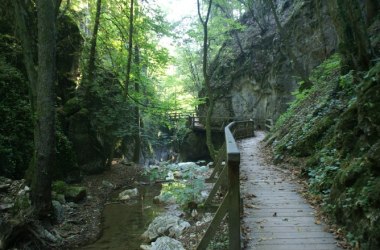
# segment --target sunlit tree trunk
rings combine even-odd
[[[126,95],[128,96],[129,91],[130,79],[131,71],[132,59],[133,45],[133,41],[134,21],[134,1],[136,0],[130,0],[130,7],[129,14],[130,12],[129,21],[129,29],[128,48],[128,52],[126,73],[125,90]]]
[[[205,128],[206,126],[206,143],[211,157],[215,160],[216,155],[214,146],[212,140],[211,121],[213,110],[215,104],[214,101],[214,97],[212,92],[210,79],[210,75],[208,71],[208,52],[209,48],[208,39],[208,24],[211,12],[212,2],[214,1],[209,0],[207,8],[207,12],[205,17],[203,19],[201,12],[200,0],[197,0],[198,16],[203,28],[203,52],[202,67],[203,71],[204,83],[206,90],[207,96],[207,100],[206,104],[207,106],[206,123]]]

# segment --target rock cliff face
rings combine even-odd
[[[213,116],[218,117],[227,115],[233,117],[255,119],[260,123],[270,118],[276,120],[281,113],[285,111],[293,97],[291,93],[298,88],[297,82],[300,80],[287,54],[284,39],[280,38],[274,19],[269,7],[263,3],[257,5],[255,11],[247,12],[241,22],[248,27],[232,36],[231,40],[226,42],[222,48],[220,54],[211,67],[215,68],[212,79],[212,85],[217,96]],[[332,53],[337,48],[337,40],[335,32],[326,4],[321,5],[314,0],[309,1],[295,0],[276,0],[276,6],[278,15],[286,34],[286,38],[293,52],[307,73],[318,65]],[[205,115],[205,107],[200,107],[200,113]],[[200,96],[204,95],[202,90]]]

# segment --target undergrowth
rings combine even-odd
[[[367,72],[356,72],[352,71],[345,75],[340,75],[340,56],[336,53],[315,69],[312,73],[310,79],[314,85],[307,91],[294,93],[295,99],[290,105],[289,110],[279,118],[272,132],[268,137],[273,148],[274,154],[277,160],[283,159],[285,155],[296,157],[306,157],[306,163],[302,168],[302,173],[308,177],[310,192],[322,198],[322,207],[325,213],[336,223],[347,231],[347,237],[353,245],[360,246],[361,249],[380,249],[380,243],[380,179],[380,83],[379,79],[380,71],[380,62]]]

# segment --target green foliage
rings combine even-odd
[[[161,194],[164,199],[170,199],[170,197],[174,197],[176,201],[177,204],[179,204],[184,207],[190,202],[195,202],[199,203],[202,197],[201,196],[201,192],[204,188],[204,180],[195,179],[184,182],[178,182],[168,183],[163,185],[162,188]]]
[[[52,191],[57,193],[60,194],[64,194],[68,188],[68,185],[63,181],[55,181],[54,183],[53,181],[52,187]]]
[[[52,191],[56,198],[59,199],[60,195],[63,195],[66,200],[71,201],[77,202],[82,199],[86,196],[86,189],[83,187],[78,186],[74,185],[69,185],[67,184],[63,181],[54,181],[52,185]]]
[[[311,88],[301,92],[298,90],[293,93],[295,98],[293,102],[291,102],[289,107],[287,111],[280,116],[275,125],[275,131],[282,127],[287,126],[289,122],[291,123],[293,119],[296,115],[300,118],[304,115],[306,116],[312,112],[305,112],[301,114],[296,114],[304,107],[308,107],[308,105],[314,101],[314,98],[324,98],[324,100],[320,100],[319,104],[323,104],[326,99],[326,95],[323,93],[331,93],[335,87],[334,82],[337,78],[339,73],[340,67],[340,58],[339,54],[334,54],[320,65],[315,68],[311,74],[310,80],[315,83]],[[310,105],[310,109],[314,108]],[[311,118],[310,114],[308,118]]]
[[[31,203],[31,202],[29,198],[29,194],[28,193],[24,193],[22,194],[17,196],[14,201],[14,205],[11,210],[12,214],[15,216],[20,216],[18,217],[27,216],[28,213],[30,213]]]
[[[78,165],[76,159],[76,154],[74,151],[72,143],[63,132],[60,126],[58,124],[56,131],[56,163],[53,172],[53,179],[65,179],[67,176],[79,171]]]
[[[29,164],[33,151],[33,128],[30,105],[28,98],[28,90],[26,81],[20,71],[6,62],[4,58],[0,56],[0,142],[0,175],[15,178],[21,178]]]
[[[377,249],[380,245],[380,229],[379,225],[380,219],[379,213],[380,197],[378,190],[380,183],[378,167],[380,163],[380,149],[379,134],[380,122],[378,109],[380,102],[379,96],[380,90],[380,64],[375,65],[368,73],[361,73],[352,71],[343,76],[339,76],[339,62],[338,57],[334,56],[314,70],[312,74],[314,85],[307,94],[298,95],[288,110],[278,121],[272,133],[278,136],[273,144],[275,152],[280,160],[284,154],[295,156],[308,156],[306,165],[302,171],[308,176],[310,191],[322,199],[322,206],[331,219],[347,230],[349,240],[353,243],[360,245],[361,249]],[[364,80],[359,77],[365,75]]]
[[[220,232],[216,234],[214,240],[211,241],[207,249],[212,250],[221,250],[228,249],[229,245],[229,237],[227,228],[219,228]]]
[[[167,168],[163,167],[157,167],[159,168],[155,168],[148,171],[144,171],[143,175],[147,176],[149,177],[149,181],[152,182],[159,180],[164,180],[166,177],[169,171]]]
[[[309,177],[310,189],[315,193],[319,194],[317,193],[330,194],[331,188],[334,183],[334,178],[336,175],[341,163],[338,156],[336,149],[330,149],[322,148],[317,155],[319,158],[315,164],[319,167],[311,166],[308,172]]]
[[[186,207],[189,202],[195,202],[198,204],[202,202],[204,197],[201,196],[201,191],[205,189],[205,183],[201,173],[204,171],[204,167],[201,167],[195,164],[185,167],[181,169],[177,164],[171,164],[167,165],[164,165],[158,168],[155,168],[146,173],[150,176],[151,181],[159,179],[160,180],[164,180],[168,175],[177,172],[182,176],[180,178],[176,178],[173,182],[163,184],[162,187],[160,196],[161,196],[163,200],[170,200],[174,199],[176,203],[182,206]]]
[[[132,108],[130,103],[126,102],[119,82],[113,75],[106,71],[99,71],[95,81],[90,87],[90,97],[87,99],[88,103],[88,108],[91,113],[91,120],[96,130],[106,138],[121,138],[124,136],[130,135],[134,132],[131,128],[132,123],[126,122],[132,120]]]
[[[353,82],[354,84],[353,77],[353,71],[350,71],[348,74],[344,75],[343,74],[340,78],[339,85],[342,89],[345,89],[352,88]]]

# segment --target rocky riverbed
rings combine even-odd
[[[156,195],[149,198],[154,205],[160,207],[160,211],[150,225],[146,224],[127,226],[140,228],[142,236],[133,239],[139,241],[137,249],[164,249],[162,245],[173,245],[174,249],[190,249],[194,248],[204,233],[212,219],[212,214],[203,212],[198,206],[206,198],[211,185],[205,184],[204,179],[208,177],[212,170],[204,162],[194,163],[164,164],[155,165],[144,168],[130,164],[123,164],[115,162],[110,169],[99,175],[85,176],[82,182],[78,185],[65,185],[59,181],[54,183],[53,204],[55,212],[55,223],[51,225],[39,225],[33,229],[43,238],[39,239],[51,249],[96,249],[89,247],[102,235],[106,234],[109,226],[103,227],[108,215],[103,213],[106,204],[128,206],[146,195],[139,194],[141,187],[155,182]],[[6,228],[12,228],[17,218],[26,218],[30,203],[28,198],[30,189],[24,180],[13,181],[2,177],[0,184],[0,231],[1,249],[8,247],[22,247],[28,244],[32,246],[42,243],[25,237],[20,241],[10,241],[11,245],[1,246],[8,236]],[[141,176],[145,176],[146,182],[141,182]],[[26,230],[23,234],[27,234],[31,232]],[[145,206],[147,212],[150,206]],[[118,219],[111,223],[118,223]]]

